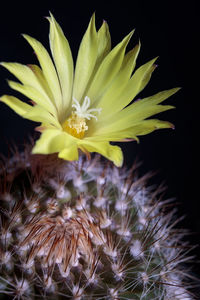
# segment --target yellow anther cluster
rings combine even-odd
[[[84,134],[87,129],[88,131],[88,125],[87,127],[85,118],[81,117],[76,114],[76,112],[72,112],[71,116],[64,122],[62,126],[65,131],[75,137],[80,139],[84,137]]]

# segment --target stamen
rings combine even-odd
[[[72,113],[70,117],[64,122],[62,126],[65,131],[74,136],[78,138],[83,138],[84,134],[88,129],[88,127],[86,123],[86,119],[89,120],[93,118],[97,120],[97,116],[93,114],[95,113],[99,113],[101,112],[101,108],[93,108],[89,109],[90,103],[90,99],[87,95],[83,100],[82,106],[74,97],[73,100],[72,108],[75,108],[75,111],[72,111]]]

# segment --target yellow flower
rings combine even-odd
[[[95,26],[95,15],[93,15],[80,45],[75,70],[74,69],[72,56],[68,42],[64,35],[62,29],[50,13],[49,21],[50,25],[50,45],[53,62],[47,51],[39,41],[27,35],[23,35],[36,53],[40,66],[34,65],[24,65],[17,63],[0,63],[19,79],[20,83],[12,81],[8,81],[10,87],[32,100],[32,104],[28,104],[10,95],[1,96],[1,100],[9,106],[17,113],[27,119],[41,123],[41,126],[37,128],[42,134],[33,149],[33,153],[47,154],[57,153],[60,158],[67,160],[78,160],[78,148],[86,153],[97,152],[114,162],[118,166],[122,166],[123,158],[121,148],[110,144],[111,141],[121,141],[132,139],[138,140],[137,136],[149,133],[156,129],[173,127],[169,122],[148,118],[153,115],[174,107],[160,105],[161,102],[176,92],[178,88],[160,92],[150,97],[129,104],[135,97],[147,84],[155,67],[155,58],[140,67],[133,73],[140,48],[140,44],[136,45],[131,51],[125,54],[127,45],[133,33],[128,34],[124,39],[111,50],[111,41],[107,23],[103,22],[101,27],[97,32]]]

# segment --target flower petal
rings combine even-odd
[[[8,81],[9,86],[13,89],[21,93],[41,106],[49,112],[53,114],[55,114],[55,108],[52,104],[52,103],[48,101],[44,94],[42,94],[37,90],[31,86],[27,85],[23,85],[19,83],[12,81]]]
[[[114,110],[115,112],[116,106],[116,98],[118,98],[121,94],[128,82],[130,78],[132,72],[135,66],[136,60],[139,50],[139,45],[127,54],[129,55],[125,57],[122,67],[118,73],[113,80],[109,87],[105,92],[101,98],[97,105],[97,108],[101,108],[102,109],[101,113],[98,117],[98,121],[104,120],[104,119],[108,117],[110,118],[110,113],[111,115],[110,109],[112,106],[112,114]],[[98,122],[94,124],[98,125]]]
[[[33,88],[39,92],[45,97],[46,97],[46,101],[50,103],[49,104],[54,112],[54,114],[58,114],[52,101],[54,101],[53,97],[41,69],[38,66],[34,65],[28,65],[28,66],[17,63],[8,63],[4,62],[0,64],[3,66],[9,71],[25,85],[31,86]]]
[[[16,77],[24,84],[27,84],[32,86],[36,88],[37,86],[37,82],[34,75],[29,67],[25,65],[17,63],[13,63],[1,62],[1,65],[4,67]]]
[[[135,136],[139,136],[148,134],[158,129],[174,128],[174,125],[171,123],[167,121],[164,121],[156,119],[151,119],[149,120],[145,120],[134,126],[130,128],[130,134],[132,130],[132,135]]]
[[[80,45],[76,64],[74,80],[73,95],[74,98],[80,102],[83,98],[89,81],[93,71],[96,61],[98,53],[98,39],[96,30],[95,25],[95,15],[93,14],[88,27]]]
[[[37,78],[33,72],[32,73],[32,68],[31,68],[28,66],[17,63],[11,63],[3,62],[0,64],[4,67],[23,83],[25,85],[29,85],[33,87],[39,91],[43,90],[38,82]]]
[[[136,65],[136,61],[140,51],[141,45],[140,40],[139,43],[131,50],[126,54],[125,54],[124,58],[121,69],[122,68],[126,67],[127,64],[131,63],[132,65],[131,71],[132,73]]]
[[[0,99],[0,100],[6,104],[18,114],[23,117],[24,115],[25,114],[30,110],[31,106],[23,102],[17,98],[13,96],[7,95],[3,95]]]
[[[110,111],[110,115],[109,117],[110,119],[111,115],[116,113],[116,112],[121,110],[129,104],[142,89],[143,89],[150,79],[150,77],[154,69],[154,63],[156,59],[156,58],[138,68],[130,79],[127,83],[127,84],[122,91],[121,94],[115,97],[115,104]]]
[[[114,164],[119,167],[122,166],[123,162],[123,155],[122,151],[120,147],[111,145],[107,142],[99,142],[94,139],[96,138],[94,138],[90,140],[79,140],[78,145],[78,146],[83,147],[88,151],[91,152],[95,152],[99,153],[110,160],[113,161]]]
[[[131,105],[129,109],[129,107],[125,109],[115,116],[115,122],[113,119],[113,122],[109,124],[111,125],[106,124],[104,128],[101,128],[101,134],[110,132],[122,130],[130,127],[143,120],[161,112],[174,108],[174,106],[168,105],[154,105],[150,106],[150,105],[136,109]]]
[[[31,120],[36,122],[45,123],[47,127],[51,126],[52,125],[57,128],[62,129],[61,125],[60,124],[56,118],[50,113],[41,106],[40,105],[36,105],[34,106],[30,106],[30,108],[28,112],[23,115],[24,118]]]
[[[53,56],[60,83],[62,92],[63,104],[63,108],[65,112],[69,107],[71,103],[72,95],[73,73],[73,61],[71,52],[68,41],[67,41],[61,28],[51,13],[50,14],[50,18],[48,18],[48,19],[50,23],[50,35],[49,35],[51,51]]]
[[[76,143],[76,139],[75,139],[70,135],[65,132],[62,131],[57,129],[46,129],[41,135],[39,140],[36,143],[32,151],[33,154],[49,154],[59,152],[65,149],[66,148],[72,148],[73,150],[73,147]]]
[[[157,93],[153,95],[140,100],[133,103],[135,107],[143,105],[154,105],[162,103],[165,100],[174,94],[178,92],[181,88],[179,87],[175,88],[174,88],[167,90],[162,91]]]
[[[75,144],[71,144],[72,145],[68,145],[66,148],[59,152],[58,157],[63,159],[66,160],[72,161],[74,160],[78,160],[79,157],[77,145]]]
[[[151,115],[164,111],[166,106],[166,110],[173,108],[175,107],[171,106],[167,106],[158,105],[171,96],[177,92],[180,88],[172,88],[174,89],[165,90],[148,97],[134,102],[130,105],[121,111],[116,114],[113,118],[109,118],[112,119],[112,124],[116,122],[120,119],[123,118],[127,118],[132,116],[133,120],[133,121],[137,121],[139,118],[144,119],[150,116]],[[108,120],[107,125],[109,122]]]
[[[45,77],[44,76],[43,71],[41,69],[38,65],[29,64],[28,66],[34,74],[36,78],[39,85],[39,86],[38,90],[45,94],[46,98],[47,96],[49,100],[52,104],[53,105],[55,103],[53,95],[51,90],[50,87],[49,87]],[[30,86],[30,83],[29,84]]]
[[[114,78],[118,72],[121,67],[123,61],[126,48],[127,45],[134,31],[130,33],[106,56],[99,68],[95,76],[87,93],[88,96],[96,106],[97,101],[99,101],[100,97]]]
[[[97,33],[97,56],[96,61],[93,68],[92,74],[89,79],[87,84],[87,88],[85,90],[84,94],[86,97],[87,93],[88,89],[89,89],[94,77],[102,62],[109,52],[110,52],[111,48],[111,39],[108,26],[106,22],[104,20],[103,23],[101,27]]]
[[[164,121],[155,119],[152,119],[148,120],[144,120],[139,122],[135,124],[131,127],[121,130],[98,135],[98,136],[93,137],[89,137],[88,136],[87,141],[94,140],[97,142],[110,141],[121,141],[128,138],[133,139],[139,141],[138,137],[136,136],[144,135],[153,132],[154,130],[168,128],[174,128],[173,124],[167,121]]]
[[[98,31],[97,33],[98,43],[98,55],[97,60],[95,66],[94,72],[92,73],[96,74],[95,73],[98,68],[100,64],[108,53],[110,52],[111,48],[111,39],[107,22],[105,21],[103,21],[103,23],[101,27]]]
[[[33,106],[27,104],[15,97],[13,96],[5,95],[3,96],[2,96],[0,100],[6,104],[11,108],[18,114],[24,118],[27,119],[37,122],[45,123],[58,127],[56,128],[61,128],[61,126],[55,117],[42,107],[38,105]]]
[[[180,89],[178,88],[172,89],[160,92],[154,95],[137,101],[127,107],[121,111],[120,111],[114,115],[111,115],[110,118],[105,121],[100,122],[95,126],[93,126],[94,131],[93,132],[94,135],[104,134],[110,132],[122,130],[128,128],[132,126],[139,121],[141,121],[153,115],[164,111],[170,109],[175,108],[169,104],[168,106],[164,105],[157,105],[175,93]]]
[[[61,92],[60,85],[55,68],[49,55],[47,51],[40,42],[33,38],[27,35],[23,35],[23,36],[28,42],[34,50],[40,63],[40,64],[49,87],[50,88],[54,98],[53,100],[58,110],[58,113],[62,115],[63,112],[62,107],[62,96]]]
[[[157,59],[157,57],[156,57],[145,64],[138,68],[132,77],[130,81],[130,84],[134,86],[135,86],[134,93],[132,96],[132,99],[140,92],[142,91],[149,81],[151,77],[153,71],[155,70],[156,66],[154,64]]]

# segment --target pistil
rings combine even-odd
[[[96,108],[89,109],[90,103],[90,98],[86,96],[84,99],[82,106],[74,97],[73,100],[72,108],[76,108],[74,112],[73,110],[69,118],[64,122],[62,126],[64,131],[77,138],[83,139],[85,133],[88,129],[87,122],[86,120],[90,120],[92,118],[96,119],[97,122],[97,116],[93,113],[99,113],[101,112],[101,108],[96,109]]]

